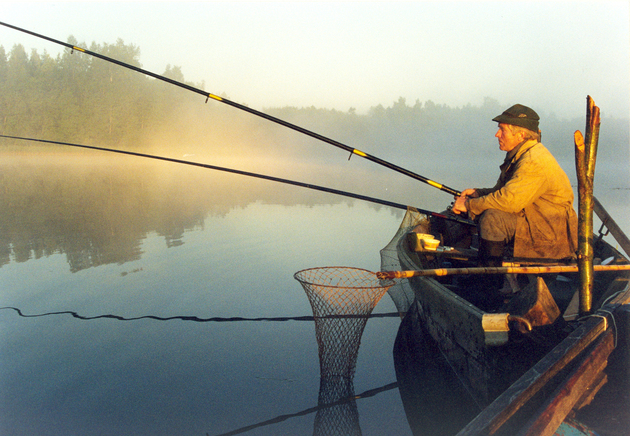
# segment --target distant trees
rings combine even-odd
[[[155,81],[125,68],[67,50],[54,60],[45,52],[42,56],[34,50],[29,57],[21,45],[15,45],[8,54],[0,46],[0,131],[7,134],[65,141],[85,141],[116,146],[142,143],[142,133],[168,118],[174,107],[170,102],[181,98],[171,88],[158,86]],[[119,39],[115,44],[91,45],[90,50],[139,67],[140,49],[134,46],[125,44]],[[178,68],[169,66],[165,74],[184,80]],[[71,45],[79,45],[71,36],[68,41]]]
[[[105,61],[68,50],[55,58],[32,51],[29,56],[22,45],[15,45],[8,53],[0,45],[0,130],[2,134],[115,147],[140,149],[158,145],[182,154],[200,146],[207,152],[235,156],[258,154],[269,156],[279,153],[285,158],[320,160],[331,156],[330,147],[312,144],[313,139],[215,102],[203,105],[203,97]],[[345,112],[307,107],[303,108],[289,107],[264,109],[271,115],[383,158],[401,161],[438,157],[461,160],[496,153],[492,118],[505,108],[495,100],[487,97],[481,106],[450,107],[430,101],[409,103],[401,96],[388,107],[378,105],[362,116],[352,108]],[[564,121],[551,116],[543,120],[543,141],[558,144],[561,152],[571,155],[572,133],[584,124]],[[115,44],[91,44],[90,50],[140,67],[140,49],[119,39]],[[612,147],[627,155],[628,135],[627,121],[607,123],[614,131],[602,129],[602,135],[612,138]],[[181,67],[168,65],[162,75],[186,84]],[[69,44],[80,46],[71,36]]]

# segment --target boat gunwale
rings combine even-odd
[[[505,425],[518,409],[533,397],[568,365],[573,362],[588,349],[594,343],[606,333],[616,334],[614,323],[614,308],[630,304],[630,282],[625,288],[613,297],[611,301],[593,314],[589,315],[578,321],[579,325],[563,340],[500,395],[455,436],[470,436],[490,434],[496,433],[501,426]]]

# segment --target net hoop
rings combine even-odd
[[[332,266],[334,267],[320,267],[310,268],[299,271],[294,274],[294,278],[299,282],[303,284],[325,288],[339,288],[363,290],[381,288],[388,288],[394,285],[395,281],[391,279],[378,279],[374,272],[361,268]],[[352,285],[351,281],[357,281],[357,279],[364,281],[366,285],[360,286]],[[328,283],[321,281],[324,275],[330,279],[338,279],[335,283],[330,282]]]
[[[321,267],[306,269],[295,273],[294,277],[304,288],[313,311],[320,362],[320,374],[322,378],[337,376],[353,378],[362,334],[368,318],[380,299],[395,282],[391,279],[378,279],[375,273],[361,268],[343,267]]]

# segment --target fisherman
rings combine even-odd
[[[505,248],[513,244],[513,257],[520,258],[566,259],[575,257],[577,246],[577,217],[573,207],[574,197],[569,178],[549,151],[540,141],[539,117],[535,111],[518,103],[493,119],[499,125],[495,136],[498,140],[500,149],[506,153],[498,181],[493,188],[475,188],[465,189],[453,204],[452,211],[457,214],[466,214],[477,222],[479,235],[478,266],[501,266]],[[503,276],[494,277],[501,282],[495,282],[499,287],[503,282]]]

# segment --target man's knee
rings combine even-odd
[[[495,209],[489,209],[484,211],[479,218],[479,230],[481,238],[490,241],[501,241],[508,242],[513,239],[516,231],[516,227],[517,215]]]

